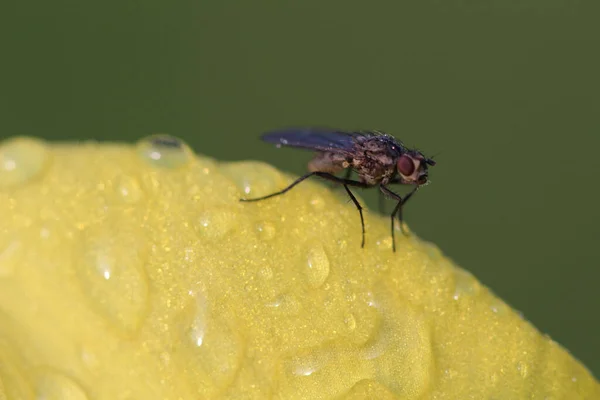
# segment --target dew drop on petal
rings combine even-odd
[[[529,374],[529,369],[528,364],[522,361],[519,361],[517,364],[517,369],[519,373],[522,378],[526,378]]]
[[[193,154],[187,145],[179,139],[168,135],[154,135],[143,139],[137,143],[137,153],[143,160],[156,167],[163,168],[175,168],[183,166],[192,160]]]
[[[212,209],[200,212],[194,226],[198,235],[203,238],[214,239],[219,239],[223,237],[235,228],[236,224],[236,214],[228,210],[222,209],[210,208]]]
[[[478,294],[481,287],[479,283],[471,274],[464,270],[460,269],[455,269],[455,291],[453,297],[456,301],[466,296],[474,296]]]
[[[309,285],[314,288],[320,287],[325,281],[329,275],[330,271],[330,264],[329,259],[325,251],[321,245],[317,245],[309,250],[306,265],[305,272]]]
[[[240,368],[244,349],[243,342],[240,337],[238,327],[231,323],[229,318],[224,317],[218,309],[208,300],[212,297],[205,287],[197,290],[190,291],[191,300],[180,316],[178,322],[173,325],[180,336],[174,341],[178,344],[169,361],[175,363],[181,368],[191,371],[188,375],[190,384],[206,397],[217,398],[216,394],[224,390],[236,375]]]
[[[19,138],[9,139],[0,143],[0,188],[26,183],[41,173],[47,165],[49,156],[46,145],[41,141],[33,138],[17,137]]]
[[[145,255],[147,251],[143,235],[139,230],[132,227],[115,226],[110,232],[92,228],[84,231],[84,237],[81,262],[77,267],[77,272],[84,292],[94,309],[112,324],[127,333],[135,331],[143,320],[148,300],[148,279],[145,272]]]
[[[276,235],[276,231],[275,227],[272,223],[266,222],[262,222],[258,224],[257,223],[256,228],[260,239],[267,241],[272,240]]]

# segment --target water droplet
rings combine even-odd
[[[273,302],[266,305],[271,308],[272,308],[285,315],[296,315],[300,312],[301,308],[301,304],[296,297],[290,294],[282,294],[276,298]]]
[[[325,207],[325,203],[324,198],[318,195],[313,195],[310,200],[310,205],[316,210],[323,210]]]
[[[85,365],[90,369],[94,369],[99,366],[99,362],[97,358],[95,353],[91,350],[84,346],[84,347],[81,348],[81,354],[80,352],[81,359],[84,365]]]
[[[144,268],[147,251],[143,233],[138,229],[120,224],[110,228],[110,223],[105,221],[97,228],[93,227],[84,232],[83,259],[77,270],[79,278],[85,293],[90,300],[93,307],[113,324],[127,333],[131,333],[137,329],[143,319],[148,299],[148,283]]]
[[[391,236],[385,236],[387,237],[381,239],[376,242],[376,244],[379,250],[382,250],[387,251],[391,249],[392,249],[393,242]],[[396,235],[396,240],[398,240],[398,235]],[[396,243],[396,244],[398,248],[398,243]]]
[[[32,138],[18,137],[20,138],[8,139],[0,144],[0,188],[24,183],[32,179],[42,172],[48,160],[48,154],[46,146],[40,141]]]
[[[274,225],[268,222],[262,222],[257,225],[256,228],[259,234],[260,238],[266,241],[268,241],[274,238],[276,234],[276,230]]]
[[[272,166],[266,164],[253,162],[249,163],[245,163],[220,164],[220,172],[228,177],[234,182],[236,186],[242,190],[244,194],[243,198],[252,198],[269,194],[288,185],[292,181],[288,178],[284,180],[282,174]],[[274,198],[272,202],[265,202],[273,205],[273,201],[278,202]],[[277,197],[279,200],[282,196]]]
[[[309,376],[316,372],[322,368],[327,364],[328,360],[326,353],[322,352],[318,352],[312,354],[295,357],[288,361],[287,366],[288,369],[291,374],[297,376]]]
[[[330,263],[326,253],[321,245],[317,245],[309,250],[307,261],[307,267],[305,270],[309,285],[314,288],[320,287],[325,281],[329,275],[330,271]]]
[[[352,331],[356,329],[356,320],[353,314],[349,313],[351,314],[346,315],[344,319],[344,322],[348,330]]]
[[[529,373],[529,369],[527,363],[520,361],[517,364],[517,369],[522,378],[526,378],[527,377]]]
[[[47,371],[40,376],[36,386],[36,400],[87,400],[88,397],[82,387],[70,378],[60,373],[52,371]]]
[[[453,297],[455,300],[459,300],[461,297],[468,296],[473,296],[477,295],[480,291],[481,287],[479,283],[471,274],[464,270],[460,269],[455,269],[455,291]]]
[[[233,230],[236,224],[236,214],[228,210],[211,208],[211,210],[201,212],[195,226],[196,232],[202,237],[212,239],[218,239],[223,237],[232,230]]]
[[[259,269],[259,276],[264,279],[267,280],[269,280],[273,278],[273,272],[272,268],[268,267],[269,266],[265,266]]]
[[[137,151],[140,157],[154,166],[162,168],[176,168],[187,164],[192,158],[192,152],[184,142],[177,138],[167,135],[153,135],[138,142],[137,147]]]
[[[491,300],[490,308],[495,314],[500,315],[505,315],[509,312],[509,307],[499,299],[496,298]]]
[[[184,309],[177,322],[173,324],[174,332],[179,336],[172,340],[177,344],[175,350],[170,354],[169,361],[181,368],[188,371],[189,383],[207,398],[216,398],[232,381],[239,370],[244,352],[244,344],[239,335],[240,329],[231,322],[235,318],[224,314],[222,309],[215,309],[215,305],[209,300],[213,297],[204,286],[190,292],[191,300]]]
[[[430,242],[425,242],[424,245],[427,253],[432,260],[437,260],[441,258],[443,256],[439,248],[434,244]]]
[[[192,293],[195,298],[195,314],[190,327],[190,338],[193,344],[198,347],[202,346],[204,342],[204,338],[207,330],[208,319],[207,306],[208,308],[207,301],[205,295],[201,290],[196,293]]]
[[[124,175],[118,179],[116,185],[116,189],[117,193],[124,202],[129,204],[133,204],[138,202],[143,196],[143,190],[140,184],[137,179]]]
[[[373,370],[375,380],[389,388],[401,398],[407,397],[422,398],[430,380],[430,370],[433,359],[431,341],[431,333],[426,320],[420,311],[408,306],[404,300],[392,288],[388,289],[384,286],[377,289],[378,297],[373,302],[380,316],[380,321],[376,329],[374,338],[365,345],[362,352],[362,358]]]

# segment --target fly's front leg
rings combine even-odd
[[[415,186],[414,189],[405,196],[404,199],[399,195],[392,191],[384,185],[379,186],[381,193],[397,201],[398,202],[393,211],[390,217],[391,225],[391,231],[393,246],[393,251],[396,252],[395,240],[394,219],[397,214],[403,234],[408,235],[403,226],[403,222],[402,207],[411,196],[415,193],[419,186]]]

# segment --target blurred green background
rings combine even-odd
[[[4,1],[0,7],[0,136],[24,134],[52,139],[134,140],[152,133],[165,132],[182,138],[201,153],[224,160],[259,159],[300,175],[311,154],[287,149],[278,150],[256,139],[263,131],[288,125],[325,125],[348,129],[384,129],[429,154],[441,153],[431,174],[432,184],[419,192],[406,209],[408,223],[419,235],[438,244],[449,255],[586,364],[596,376],[600,376],[600,267],[597,247],[600,237],[599,183],[600,157],[600,2],[564,0],[403,0],[374,2],[306,0],[298,1],[40,1]],[[362,196],[375,206],[375,195],[364,192]]]

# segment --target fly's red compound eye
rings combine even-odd
[[[397,168],[399,173],[405,176],[409,176],[413,174],[415,170],[415,165],[411,157],[404,155],[403,155],[398,159],[397,164]]]

